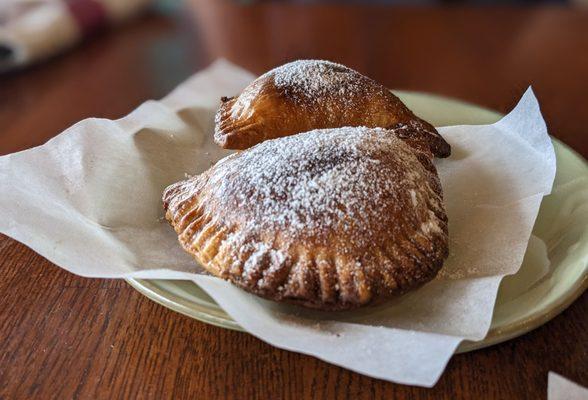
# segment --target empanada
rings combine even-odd
[[[215,141],[222,147],[232,149],[245,149],[265,140],[304,132],[315,129],[354,126],[380,127],[389,129],[405,127],[412,128],[397,133],[412,145],[421,149],[429,149],[435,157],[447,157],[450,153],[450,146],[438,133],[434,127],[416,116],[394,95],[386,88],[373,80],[345,66],[326,61],[308,60],[301,60],[283,65],[268,72],[251,83],[239,96],[221,99],[222,103],[216,115]]]
[[[277,301],[285,301],[324,310],[342,310],[377,302],[416,287],[434,278],[448,254],[447,218],[444,209],[440,183],[430,157],[419,152],[397,137],[396,132],[379,128],[347,127],[313,131],[266,141],[244,151],[230,155],[203,173],[172,185],[165,190],[163,198],[166,217],[178,233],[181,245],[211,273],[225,279],[254,294]]]

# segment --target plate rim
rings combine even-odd
[[[523,335],[545,324],[565,310],[588,289],[588,275],[586,271],[554,300],[545,312],[537,311],[527,317],[504,326],[490,328],[485,338],[479,341],[462,340],[455,353],[464,353],[496,345]],[[163,289],[152,283],[150,279],[125,278],[126,282],[137,291],[151,300],[163,306],[181,314],[208,324],[235,331],[246,332],[243,328],[221,309],[223,317],[212,314],[201,306]],[[430,93],[414,91],[395,90],[394,92],[401,95],[418,95],[427,96],[434,99],[472,108],[492,114],[499,118],[504,115],[490,109],[458,99]],[[555,138],[551,137],[554,142],[588,167],[588,163],[584,157],[566,144]]]
[[[580,297],[588,287],[588,275],[585,274],[559,296],[546,312],[536,312],[530,316],[502,327],[490,328],[485,338],[479,341],[462,341],[456,350],[456,354],[477,350],[496,345],[523,335],[545,324],[562,312]],[[164,296],[163,291],[146,279],[125,278],[126,282],[137,291],[156,303],[186,316],[211,325],[240,332],[247,332],[227,314],[226,318],[217,317],[206,312],[197,310],[184,304],[187,301],[172,293],[168,292]]]

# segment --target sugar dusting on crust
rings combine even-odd
[[[326,117],[339,118],[350,111],[354,107],[365,107],[366,100],[386,91],[384,87],[367,77],[343,65],[323,60],[296,60],[273,69],[260,76],[239,95],[230,112],[231,119],[236,119],[249,115],[255,103],[264,93],[266,80],[270,80],[278,91],[282,93],[290,100],[296,102],[299,107],[306,108],[318,106],[326,113]],[[216,120],[217,127],[222,124],[221,115],[217,113]]]
[[[270,71],[263,76],[273,76],[275,86],[286,91],[294,97],[302,98],[318,102],[325,98],[336,96],[340,99],[349,99],[366,90],[376,85],[372,80],[343,65],[323,60],[298,60],[281,66]]]
[[[259,77],[240,94],[231,108],[229,120],[223,121],[219,113],[216,117],[216,127],[217,131],[227,124],[234,129],[233,121],[241,120],[247,127],[249,119],[255,115],[255,108],[256,102],[263,98],[268,87],[276,91],[301,108],[307,110],[311,114],[319,110],[325,120],[331,122],[326,125],[338,126],[340,121],[353,120],[353,116],[357,109],[361,109],[365,120],[369,121],[382,110],[369,107],[369,99],[381,98],[383,93],[388,94],[385,88],[371,79],[343,65],[323,60],[297,60],[272,69]],[[268,85],[268,81],[274,84]],[[217,135],[221,134],[215,131]]]
[[[210,176],[206,185],[209,196],[220,210],[227,210],[222,222],[228,225],[239,224],[241,235],[251,231],[270,231],[279,232],[293,238],[314,237],[326,237],[330,231],[353,232],[358,241],[369,241],[373,232],[382,232],[377,226],[390,217],[381,215],[383,208],[389,213],[400,213],[405,205],[417,208],[417,197],[432,197],[438,204],[441,198],[428,186],[429,176],[409,147],[388,130],[362,127],[347,127],[338,129],[314,131],[262,143],[238,155],[222,161]],[[435,213],[421,220],[423,233],[429,234],[437,223]]]

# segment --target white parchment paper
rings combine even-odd
[[[189,174],[200,173],[229,152],[219,149],[212,140],[213,118],[221,96],[235,95],[254,78],[251,74],[222,60],[188,80],[163,100],[146,102],[121,120],[89,119],[76,124],[41,147],[0,157],[0,231],[22,242],[64,269],[86,277],[125,278],[193,279],[248,332],[277,347],[308,354],[369,376],[407,384],[433,386],[461,340],[481,340],[488,331],[498,288],[503,275],[516,273],[521,264],[542,197],[550,192],[555,174],[555,154],[533,92],[529,89],[514,110],[497,124],[482,126],[458,126],[439,129],[452,146],[452,157],[436,162],[444,189],[450,232],[450,255],[439,277],[422,288],[383,305],[342,313],[325,313],[272,303],[248,294],[223,281],[203,274],[203,270],[180,247],[174,232],[162,218],[161,193],[165,187]]]
[[[548,387],[547,400],[584,400],[588,399],[588,389],[583,387],[576,383],[552,371],[548,371]]]

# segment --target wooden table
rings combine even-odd
[[[225,57],[258,73],[290,59],[301,58],[327,58],[347,64],[393,88],[426,91],[456,97],[504,112],[511,108],[529,83],[534,86],[552,134],[588,157],[588,12],[559,8],[449,8],[388,8],[381,6],[302,6],[265,3],[251,7],[195,0],[188,10],[169,17],[152,12],[140,20],[96,38],[72,52],[37,67],[0,77],[0,154],[4,154],[39,145],[78,120],[88,117],[120,118],[146,99],[162,97],[180,82],[218,56]],[[13,239],[0,237],[0,399],[223,398],[349,399],[370,398],[455,398],[546,398],[547,373],[550,369],[588,386],[588,328],[586,295],[546,325],[522,337],[487,349],[453,357],[437,385],[431,389],[402,386],[365,377],[306,356],[276,349],[247,334],[220,329],[179,315],[146,299],[122,281],[86,279],[68,274]]]

